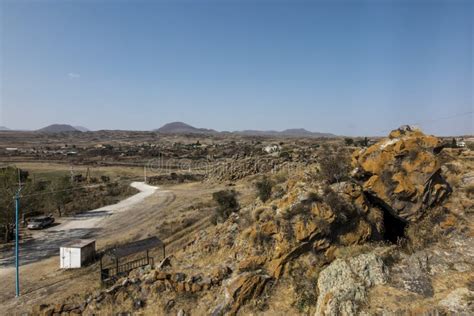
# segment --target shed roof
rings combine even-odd
[[[95,240],[91,239],[78,239],[69,242],[61,246],[61,247],[76,248],[82,248],[93,243],[95,243]]]
[[[163,246],[164,244],[159,238],[154,236],[149,238],[131,242],[123,245],[118,246],[114,248],[107,250],[106,253],[113,256],[118,258],[127,256],[136,253],[148,250],[159,246]]]

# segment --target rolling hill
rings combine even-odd
[[[36,131],[39,131],[37,132],[49,133],[53,133],[72,132],[81,132],[80,130],[70,125],[64,124],[54,124],[47,126]]]
[[[181,122],[171,122],[173,123],[168,123],[157,129],[154,131],[165,134],[208,134],[217,133],[217,131],[210,129],[201,128],[197,128],[185,123]]]

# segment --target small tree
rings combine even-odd
[[[61,217],[66,204],[72,201],[72,195],[73,184],[68,176],[64,176],[55,180],[51,185],[51,189],[52,193],[51,196],[51,201],[53,205],[56,209],[59,217]]]
[[[255,183],[255,186],[257,190],[257,194],[260,199],[262,202],[266,202],[271,196],[272,189],[273,185],[273,182],[266,177],[265,176],[262,180]]]
[[[346,146],[350,146],[354,144],[354,140],[351,138],[346,138],[344,139]]]
[[[0,169],[0,225],[3,229],[3,238],[6,243],[12,238],[14,230],[15,215],[14,206],[14,197],[18,187],[19,176],[22,182],[27,181],[28,173],[22,171],[16,168],[12,167],[6,167]]]
[[[364,147],[367,147],[369,143],[368,138],[366,137],[364,137],[363,144]]]
[[[457,143],[455,138],[452,138],[451,147],[453,148],[457,148]]]
[[[221,190],[223,191],[213,192],[213,199],[218,205],[217,209],[216,207],[215,221],[225,221],[229,217],[231,213],[238,211],[239,205],[236,197],[238,193],[234,190]]]
[[[14,201],[13,197],[14,197],[16,190],[18,186],[18,169],[10,167],[0,168],[0,224],[2,228],[3,238],[3,242],[9,242],[13,235],[13,226],[15,222]]]

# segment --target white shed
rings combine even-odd
[[[66,269],[73,268],[79,268],[93,259],[95,255],[95,240],[75,240],[65,245],[60,247],[60,268]]]

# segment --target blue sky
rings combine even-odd
[[[428,133],[447,135],[474,133],[473,104],[473,30],[474,10],[473,1],[196,1],[40,1],[18,1],[0,0],[1,46],[0,124],[11,128],[34,129],[53,123],[68,123],[95,129],[119,129],[150,130],[172,121],[183,121],[196,126],[223,130],[300,128],[346,135],[383,135],[402,124],[417,123]]]

